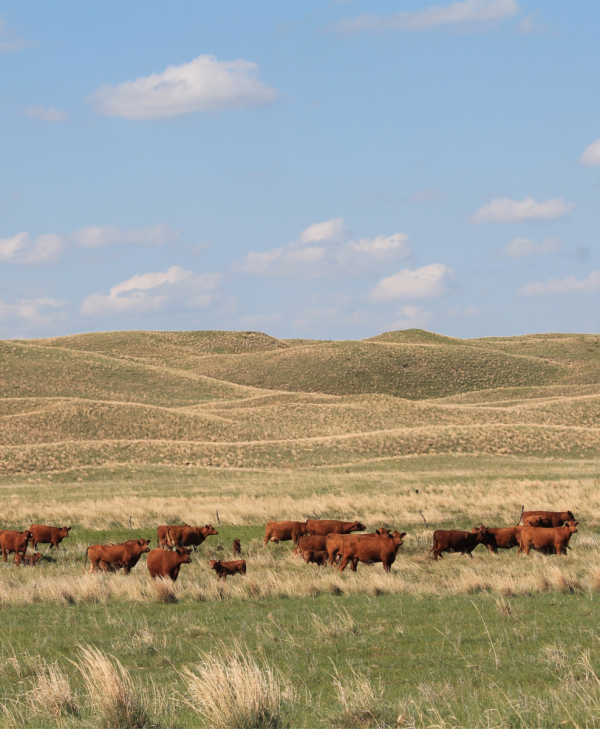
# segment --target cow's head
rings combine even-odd
[[[221,564],[220,560],[210,560],[210,565],[211,569],[216,569]]]
[[[361,523],[362,522],[356,521],[355,521],[350,529],[350,531],[364,531],[366,530],[366,526]]]
[[[241,544],[239,539],[234,539],[233,542],[234,547],[239,548],[241,547]]]
[[[477,538],[477,542],[480,543],[484,542],[489,532],[488,528],[482,524],[474,529],[474,533],[475,533]]]
[[[574,533],[578,531],[577,527],[579,523],[578,521],[572,520],[567,523],[568,528],[571,533]]]
[[[23,537],[24,537],[26,541],[32,541],[34,537],[33,533],[28,529],[24,529],[21,533]]]
[[[572,511],[569,510],[568,512],[567,510],[568,520],[573,521],[575,521],[575,518],[572,512]]]
[[[42,555],[40,552],[36,552],[33,556],[33,562],[34,566],[42,557]]]
[[[218,531],[211,525],[210,524],[206,524],[203,531],[205,532],[205,536],[214,535],[218,535]]]
[[[70,531],[72,527],[63,526],[60,530],[59,532],[59,536],[63,538],[65,538],[69,537],[69,531]]]
[[[149,542],[149,540],[144,539],[140,539],[136,541],[137,545],[141,548],[141,553],[146,553],[150,551]]]
[[[184,547],[180,548],[179,547],[176,551],[179,556],[182,557],[182,563],[191,563],[191,554],[192,550]]]
[[[386,536],[390,534],[390,530],[384,527],[380,527],[382,528],[377,529],[375,533],[376,534],[380,536]]]

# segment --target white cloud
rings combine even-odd
[[[407,258],[411,252],[408,235],[400,232],[390,236],[381,235],[373,239],[364,238],[353,240],[346,240],[346,229],[343,219],[337,218],[310,226],[301,233],[296,241],[288,245],[262,252],[249,252],[243,259],[234,265],[234,270],[241,273],[278,276],[311,277],[329,276],[344,273],[363,273],[386,261]]]
[[[39,105],[28,109],[24,112],[28,117],[51,122],[63,122],[68,120],[68,115],[65,111],[54,109],[56,108],[49,106]]]
[[[136,275],[112,287],[108,295],[92,294],[85,299],[81,308],[81,315],[92,316],[108,314],[144,314],[163,310],[168,307],[179,306],[189,308],[207,307],[218,297],[217,290],[222,277],[220,273],[196,274],[179,266],[172,266],[164,272],[150,272]]]
[[[539,220],[546,221],[555,219],[565,216],[574,209],[575,205],[567,202],[561,198],[551,199],[544,202],[537,202],[530,196],[521,201],[517,201],[506,198],[498,198],[484,205],[471,217],[470,222],[475,224],[486,223],[517,223],[529,220]]]
[[[404,269],[391,276],[381,279],[370,293],[370,298],[375,301],[383,301],[397,299],[415,299],[440,297],[448,291],[447,285],[453,274],[452,270],[443,264],[438,263],[429,265],[414,270]]]
[[[572,276],[562,280],[554,279],[549,279],[546,283],[539,282],[535,282],[528,284],[522,288],[519,293],[525,296],[534,296],[564,294],[594,293],[600,290],[600,273],[597,271],[592,271],[587,279],[580,280]]]
[[[34,265],[57,262],[68,245],[66,238],[59,235],[41,235],[32,240],[28,233],[22,232],[10,238],[0,240],[0,263],[9,263],[25,265]]]
[[[538,242],[528,238],[516,238],[498,251],[498,257],[521,258],[536,255],[546,255],[556,252],[560,249],[562,241],[558,238],[548,238],[542,242]]]
[[[580,162],[588,166],[600,166],[600,138],[587,147],[584,151],[580,158]]]
[[[13,304],[7,304],[0,300],[0,319],[12,318],[13,317],[24,320],[33,325],[48,325],[63,313],[55,311],[65,306],[67,302],[63,300],[58,300],[45,297],[34,299],[25,299]]]
[[[255,106],[264,106],[275,102],[278,98],[278,92],[257,79],[258,65],[243,59],[232,61],[219,61],[212,55],[201,55],[189,63],[178,66],[169,66],[165,71],[114,86],[107,84],[98,89],[91,97],[92,104],[99,113],[131,119],[154,119],[177,116],[186,113],[204,111],[220,111]]]
[[[141,245],[159,246],[177,240],[180,235],[179,231],[162,224],[157,224],[138,229],[125,230],[117,226],[90,226],[84,227],[74,232],[71,237],[75,245],[82,248],[97,248],[117,244],[124,244],[133,243]]]
[[[0,53],[16,52],[32,45],[32,42],[18,37],[11,37],[12,35],[4,22],[0,20]]]
[[[330,30],[344,34],[354,34],[362,32],[399,31],[425,31],[438,27],[458,27],[473,24],[489,24],[508,19],[520,13],[520,9],[516,0],[459,0],[447,6],[437,5],[414,11],[404,11],[387,15],[376,15],[365,13],[350,19],[344,19],[331,26]]]
[[[401,308],[395,313],[396,319],[385,326],[386,330],[396,330],[418,328],[424,328],[431,320],[433,316],[431,312],[426,311],[423,307],[410,305]]]

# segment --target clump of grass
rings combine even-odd
[[[153,581],[153,585],[156,592],[158,602],[166,604],[173,604],[178,602],[177,592],[178,593],[176,585],[169,579],[158,578]]]
[[[323,638],[336,638],[342,636],[346,636],[359,635],[361,631],[360,626],[357,622],[348,612],[344,607],[328,620],[323,620],[313,613],[312,618],[315,627],[319,635]]]
[[[384,698],[384,688],[381,682],[376,687],[368,675],[360,674],[350,667],[342,675],[335,667],[334,683],[338,700],[342,708],[342,713],[332,718],[335,726],[351,729],[365,727],[377,727],[381,729],[392,725],[394,719],[391,705]]]
[[[201,661],[191,669],[185,669],[183,675],[187,684],[186,703],[206,721],[207,725],[216,729],[280,729],[285,726],[285,702],[291,698],[291,689],[270,666],[261,666],[249,653],[247,648],[224,649],[220,656],[208,653],[201,654]]]
[[[157,724],[151,720],[148,693],[135,684],[129,673],[116,658],[108,656],[95,647],[80,647],[81,655],[78,665],[86,688],[90,707],[99,725],[108,729],[144,729]]]
[[[50,664],[43,662],[37,667],[33,687],[27,697],[29,706],[36,715],[49,716],[59,723],[64,718],[72,716],[79,717],[80,710],[76,693],[72,689],[68,677],[56,662]]]

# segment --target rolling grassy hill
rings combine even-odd
[[[591,455],[600,451],[600,337],[593,335],[550,335],[462,340],[417,330],[386,333],[363,341],[281,340],[256,332],[107,332],[37,340],[0,342],[0,472],[16,473],[128,462],[188,464],[226,468],[331,465],[410,455],[449,453]]]

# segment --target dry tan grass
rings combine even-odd
[[[60,725],[63,719],[74,716],[79,716],[80,710],[77,696],[72,689],[67,675],[56,662],[52,663],[41,661],[36,667],[36,671],[32,689],[28,692],[27,699],[33,713],[45,717],[49,716]]]

